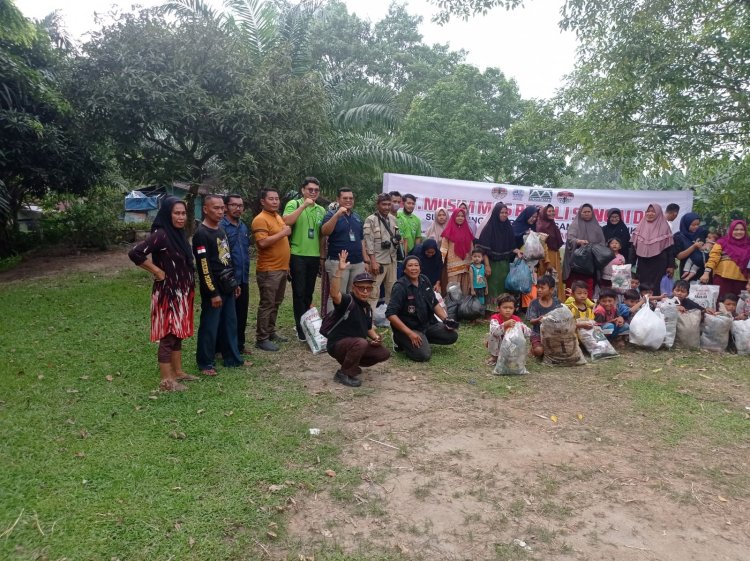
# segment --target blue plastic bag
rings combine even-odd
[[[660,283],[660,288],[661,294],[671,298],[673,290],[674,283],[671,277],[667,275],[664,275]]]
[[[532,273],[527,263],[521,259],[516,259],[510,266],[510,271],[507,276],[505,282],[505,287],[507,291],[525,294],[529,293],[532,288]]]

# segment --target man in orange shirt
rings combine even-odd
[[[259,302],[256,329],[256,348],[267,351],[278,351],[280,347],[274,342],[286,342],[287,339],[276,333],[276,321],[279,308],[284,298],[290,259],[290,247],[288,237],[291,233],[291,228],[285,224],[278,212],[280,205],[280,198],[277,190],[268,188],[261,191],[260,202],[263,210],[252,221],[251,228],[257,248],[256,278],[259,290]]]

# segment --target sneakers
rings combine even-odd
[[[395,340],[394,334],[395,333],[391,332],[391,338],[394,351],[395,352],[400,352],[403,350],[402,347],[397,344]]]
[[[282,343],[288,342],[290,340],[289,339],[276,333],[274,333],[270,336],[269,340],[272,341],[276,341]]]
[[[361,386],[361,382],[358,378],[351,377],[344,373],[339,369],[334,376],[334,381],[349,387],[357,387]]]
[[[306,342],[306,337],[304,334],[298,333],[297,334],[297,340],[301,342]]]
[[[279,351],[279,348],[276,344],[269,340],[265,340],[261,341],[257,341],[255,346],[259,349],[266,351],[273,352]]]

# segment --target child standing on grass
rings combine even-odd
[[[585,281],[577,280],[572,283],[570,290],[565,292],[571,294],[566,301],[565,304],[570,310],[578,325],[577,329],[591,329],[594,325],[595,318],[593,310],[594,304],[588,297],[588,287]]]
[[[481,249],[475,248],[472,252],[471,257],[470,274],[471,272],[472,286],[471,295],[476,296],[481,304],[485,304],[485,297],[487,286],[484,259],[484,255]]]
[[[490,319],[489,334],[485,344],[490,352],[490,357],[487,361],[487,365],[493,365],[497,362],[501,343],[506,331],[518,324],[521,326],[525,336],[529,336],[530,330],[515,313],[515,299],[511,294],[503,293],[497,299],[498,313],[492,315]]]
[[[622,246],[621,241],[617,238],[611,238],[607,243],[608,247],[613,251],[615,255],[613,259],[603,268],[600,281],[600,287],[612,287],[613,266],[617,265],[624,265],[626,262],[625,257],[620,253]]]
[[[625,344],[625,336],[629,331],[629,326],[626,320],[630,315],[630,309],[626,304],[617,304],[617,295],[611,288],[603,288],[600,294],[599,302],[594,311],[595,323],[601,327],[607,339],[614,343],[617,348],[624,348]]]
[[[542,317],[548,313],[561,306],[561,304],[555,294],[555,279],[549,275],[543,275],[537,282],[537,298],[532,301],[527,310],[526,319],[532,326],[530,338],[531,341],[532,353],[535,357],[541,358],[544,354],[544,349],[542,344],[540,328]]]

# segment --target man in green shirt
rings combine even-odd
[[[404,255],[407,255],[417,244],[421,243],[421,222],[418,216],[413,214],[416,203],[416,197],[411,194],[404,194],[402,198],[403,204],[403,208],[398,213],[397,217],[399,229],[401,235],[404,248]]]
[[[283,217],[284,222],[293,229],[290,238],[291,251],[290,266],[290,273],[292,278],[293,308],[298,338],[301,342],[306,340],[305,336],[301,326],[301,317],[310,308],[317,278],[321,267],[321,253],[320,248],[321,238],[320,229],[325,210],[315,202],[320,195],[320,183],[315,177],[306,177],[302,182],[300,188],[300,197],[289,201],[284,208]]]

